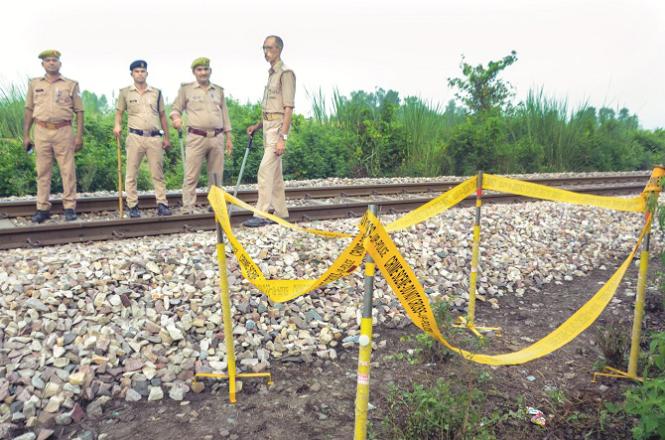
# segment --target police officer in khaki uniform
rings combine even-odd
[[[257,130],[263,127],[264,147],[264,154],[258,172],[258,199],[256,208],[262,211],[267,211],[272,205],[275,215],[286,219],[289,214],[286,206],[284,180],[282,174],[282,155],[285,151],[287,138],[291,122],[294,105],[295,91],[295,73],[283,63],[281,57],[283,42],[280,37],[272,35],[266,38],[263,44],[264,57],[271,65],[262,103],[263,115],[262,121],[247,128],[248,135],[252,135]],[[272,222],[255,216],[243,223],[247,227],[260,227]]]
[[[76,185],[75,152],[80,151],[83,146],[83,108],[78,82],[63,77],[60,73],[61,63],[60,59],[61,53],[56,50],[45,50],[38,55],[46,72],[44,76],[30,80],[26,96],[23,133],[24,147],[30,153],[33,143],[29,133],[34,121],[34,145],[36,153],[37,191],[36,213],[32,217],[32,222],[41,223],[50,217],[50,193],[52,166],[54,155],[58,164],[63,186],[63,203],[65,219],[70,222],[76,219]],[[77,132],[75,138],[72,132],[72,117],[76,112]]]
[[[211,71],[209,58],[202,57],[194,60],[191,66],[196,81],[189,83],[183,83],[173,104],[170,115],[174,127],[180,130],[182,126],[182,113],[187,112],[188,124],[186,141],[185,170],[182,194],[184,209],[191,212],[195,206],[196,198],[196,188],[203,159],[207,160],[208,181],[212,183],[213,175],[217,175],[221,181],[223,175],[224,161],[224,137],[226,137],[226,152],[230,154],[233,147],[231,135],[231,126],[223,88],[210,82]]]
[[[166,197],[166,188],[163,171],[163,162],[164,150],[170,149],[170,142],[164,106],[164,100],[160,90],[147,84],[146,80],[148,75],[146,61],[138,60],[130,63],[130,71],[134,82],[131,86],[121,89],[117,100],[114,131],[116,138],[121,135],[121,124],[123,113],[127,111],[128,134],[126,140],[127,159],[125,184],[126,192],[126,202],[129,209],[129,216],[133,218],[140,217],[138,202],[137,185],[136,177],[143,157],[147,157],[156,197],[158,215],[163,216],[171,215]]]

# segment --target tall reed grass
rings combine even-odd
[[[21,86],[13,84],[0,85],[0,138],[5,139],[18,139],[22,138],[25,95],[26,90],[25,86]]]

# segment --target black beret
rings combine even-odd
[[[147,69],[147,62],[143,60],[136,60],[130,64],[130,71],[135,70],[133,69],[140,68]]]

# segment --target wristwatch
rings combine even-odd
[[[288,135],[284,133],[280,133],[281,136],[284,141],[286,141],[288,139]]]

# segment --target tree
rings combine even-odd
[[[95,93],[85,90],[81,94],[82,100],[86,114],[90,115],[95,114],[105,114],[110,111],[107,99],[105,95],[97,96]]]
[[[462,78],[448,78],[448,86],[460,90],[454,95],[461,101],[474,113],[482,113],[497,109],[503,109],[506,105],[509,98],[513,96],[512,87],[509,83],[497,78],[503,70],[517,61],[516,51],[512,50],[511,54],[498,61],[490,61],[486,67],[481,64],[473,66],[465,62],[464,54],[460,66],[463,76]]]

